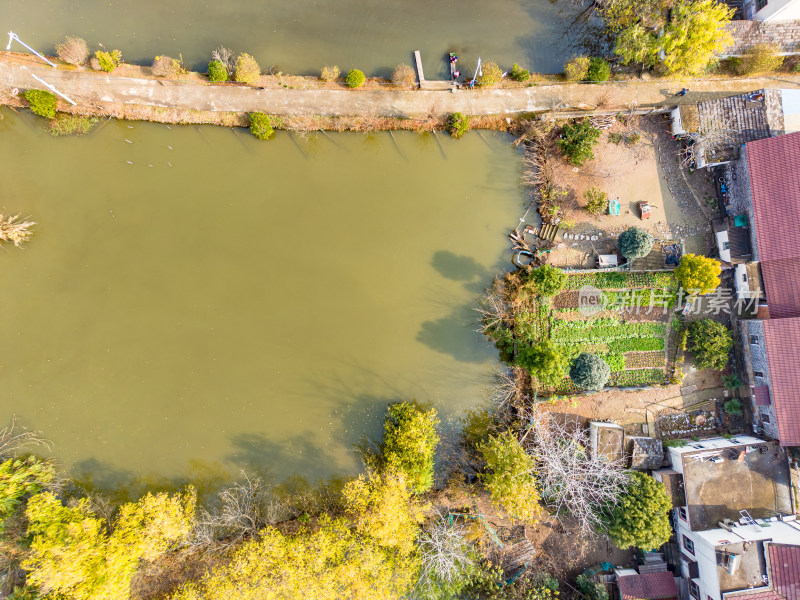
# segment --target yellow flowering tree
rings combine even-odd
[[[423,519],[422,509],[411,497],[402,474],[385,473],[379,474],[362,475],[346,484],[343,494],[348,513],[355,523],[357,531],[372,538],[383,547],[395,548],[401,552],[408,554],[414,550],[414,541],[419,532],[419,526]]]
[[[485,486],[489,492],[493,503],[514,518],[526,522],[535,522],[540,510],[538,489],[533,475],[534,461],[511,432],[505,432],[498,435],[492,435],[478,447],[486,463],[486,471],[481,477]]]
[[[28,531],[32,538],[30,553],[23,563],[23,568],[28,571],[27,581],[46,594],[72,600],[117,600],[128,597],[130,584],[141,559],[153,560],[185,538],[191,529],[195,508],[195,492],[191,489],[183,494],[148,494],[137,502],[123,505],[111,528],[104,520],[93,513],[87,499],[82,499],[72,506],[65,506],[53,493],[45,492],[30,498],[27,509],[29,522]]]
[[[330,518],[324,515],[313,529],[304,529],[295,535],[285,535],[271,527],[264,528],[259,538],[246,542],[227,563],[219,566],[197,583],[190,583],[173,596],[172,600],[284,600],[291,598],[310,600],[391,600],[405,598],[411,590],[418,574],[418,568],[413,558],[381,547],[370,538],[353,531],[346,520]]]

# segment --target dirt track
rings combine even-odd
[[[596,85],[576,83],[550,84],[534,84],[529,87],[505,87],[497,89],[445,91],[348,89],[340,87],[323,87],[311,89],[295,89],[275,86],[262,88],[239,85],[211,85],[196,75],[174,80],[125,76],[125,68],[111,74],[65,66],[54,70],[32,55],[0,52],[0,87],[6,91],[13,89],[46,88],[31,76],[36,75],[54,86],[77,102],[101,110],[104,104],[118,104],[154,107],[161,109],[179,108],[201,111],[240,113],[260,111],[275,115],[367,116],[380,117],[415,117],[460,112],[470,115],[497,115],[556,110],[589,110],[601,105],[608,109],[626,109],[632,106],[647,107],[667,106],[767,87],[800,88],[800,76],[782,74],[760,79],[734,79],[622,81]],[[691,89],[684,97],[676,98],[672,94],[683,87]],[[147,69],[135,69],[140,74]]]

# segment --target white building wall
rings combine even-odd
[[[800,0],[767,0],[767,4],[760,10],[755,13],[755,20],[769,22],[789,20],[796,20],[800,19]]]
[[[676,508],[675,521],[677,525],[676,534],[681,554],[692,561],[697,561],[699,578],[692,579],[699,587],[699,600],[706,600],[710,597],[714,600],[722,600],[717,573],[716,556],[716,548],[698,532],[692,532],[687,523],[680,518],[678,509]],[[692,541],[694,548],[694,554],[684,547],[684,537]],[[682,568],[683,577],[688,577],[688,565],[684,564]]]

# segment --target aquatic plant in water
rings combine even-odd
[[[36,224],[31,221],[19,221],[19,215],[6,217],[0,213],[0,241],[5,242],[12,242],[15,246],[20,247],[22,243],[28,240],[32,235],[32,227]]]

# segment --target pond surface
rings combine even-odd
[[[576,19],[584,9],[571,0],[463,0],[456,2],[441,0],[406,0],[399,2],[368,0],[246,0],[230,1],[180,0],[10,0],[0,3],[1,32],[14,31],[28,44],[48,52],[67,35],[81,36],[93,45],[103,43],[107,49],[120,48],[126,61],[149,65],[156,54],[182,55],[186,64],[204,71],[213,49],[222,44],[238,52],[249,52],[266,69],[273,65],[277,71],[294,74],[317,74],[324,64],[338,64],[342,69],[359,68],[369,75],[388,76],[398,63],[412,64],[412,51],[421,50],[427,78],[431,79],[448,74],[447,53],[454,50],[462,59],[463,72],[474,69],[478,56],[509,68],[514,61],[537,72],[561,72],[564,61],[581,50],[581,42],[597,36],[587,32],[585,22]]]
[[[258,142],[244,130],[107,122],[84,138],[53,138],[43,131],[43,119],[4,110],[0,128],[0,212],[28,216],[38,223],[34,237],[22,248],[0,247],[0,264],[6,283],[0,302],[4,343],[0,347],[0,421],[16,414],[51,439],[64,466],[110,478],[149,474],[178,478],[193,468],[218,465],[234,474],[241,468],[267,468],[278,477],[298,472],[312,478],[357,469],[351,445],[365,435],[379,435],[386,405],[393,400],[417,399],[439,408],[447,429],[464,409],[484,400],[498,354],[476,330],[475,297],[499,270],[510,266],[506,233],[523,211],[519,157],[507,135],[471,132],[461,141],[413,133],[333,134],[301,137],[281,132],[270,142]]]

